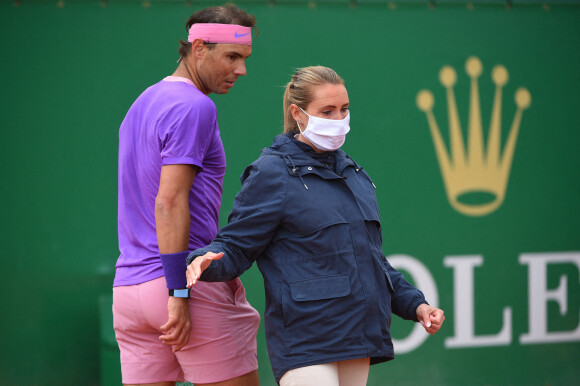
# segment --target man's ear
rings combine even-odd
[[[197,59],[201,59],[204,56],[207,49],[202,39],[195,39],[192,43],[192,47],[191,49],[192,53]]]

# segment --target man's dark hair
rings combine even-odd
[[[209,7],[196,12],[190,17],[186,24],[186,31],[189,31],[192,25],[197,23],[235,24],[256,29],[255,25],[256,21],[255,16],[249,14],[243,10],[232,4],[227,4],[222,6]],[[191,43],[182,39],[180,43],[179,53],[183,59],[191,52]],[[208,44],[210,49],[214,49],[215,44]]]

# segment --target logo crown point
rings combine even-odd
[[[466,66],[465,68],[468,75],[473,78],[478,78],[481,74],[483,70],[483,67],[481,62],[479,58],[473,56],[469,58],[468,58],[466,62]]]
[[[448,66],[444,66],[440,71],[439,76],[440,83],[445,87],[453,87],[455,84],[457,80],[457,76],[455,71],[452,67]]]
[[[434,99],[433,95],[430,91],[426,90],[421,90],[418,94],[416,99],[417,107],[424,112],[429,112],[432,110],[434,103]]]
[[[492,73],[492,79],[496,86],[502,87],[506,85],[508,81],[509,77],[508,73],[506,69],[503,65],[497,65],[493,68]]]
[[[529,91],[527,89],[522,87],[517,90],[515,96],[515,101],[518,108],[524,110],[528,108],[530,106],[531,102],[531,95]]]

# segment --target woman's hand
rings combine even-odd
[[[425,330],[430,334],[435,334],[439,330],[442,325],[445,318],[443,310],[431,306],[426,304],[422,304],[417,307],[416,312],[418,321],[422,324]]]
[[[207,269],[213,260],[218,260],[222,258],[224,254],[223,252],[218,253],[208,252],[205,255],[196,257],[192,262],[187,268],[186,274],[187,278],[187,288],[191,288],[197,281],[201,275],[203,271]]]

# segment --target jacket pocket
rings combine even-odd
[[[391,292],[394,293],[395,293],[395,290],[393,285],[392,280],[389,273],[387,268],[385,266],[384,270],[387,281],[388,286]]]
[[[283,322],[284,326],[283,332],[284,348],[284,354],[296,361],[310,360],[314,357],[322,357],[350,350],[360,350],[364,345],[363,336],[364,314],[361,310],[360,304],[351,299],[352,292],[349,275],[340,273],[331,275],[321,276],[289,282],[283,286],[282,293]]]
[[[373,250],[371,252],[373,258],[375,262],[375,266],[384,274],[387,288],[389,289],[392,294],[396,292],[391,278],[388,270],[387,261],[384,255],[380,252]]]
[[[378,289],[379,307],[379,317],[381,332],[383,336],[390,336],[390,329],[392,317],[392,300],[395,295],[395,290],[387,265],[387,261],[382,252],[376,251],[371,251],[375,264],[376,280],[379,285]]]
[[[291,289],[291,295],[293,300],[298,302],[322,300],[347,296],[350,292],[350,284],[348,274],[343,274],[341,275],[337,275],[321,277],[290,283]]]

